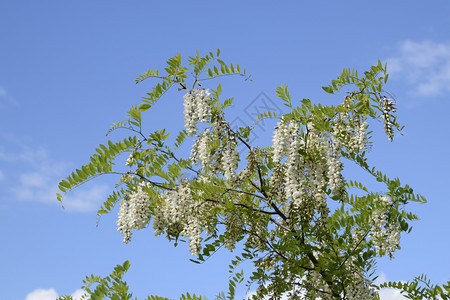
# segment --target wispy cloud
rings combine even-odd
[[[19,103],[12,97],[4,87],[0,86],[0,109],[2,109],[5,104],[12,104],[16,106],[18,106]]]
[[[8,189],[11,193],[10,197],[23,201],[30,201],[56,205],[60,205],[56,199],[56,194],[58,190],[57,186],[60,180],[66,175],[71,165],[67,163],[60,162],[52,159],[48,151],[43,148],[34,148],[23,146],[18,146],[20,150],[7,152],[6,150],[0,148],[0,160],[13,164],[18,169],[22,169],[18,173],[16,170],[12,176],[17,176],[12,185]],[[68,211],[85,212],[92,212],[99,208],[100,201],[107,199],[108,187],[103,184],[89,185],[83,186],[70,193],[64,202],[64,206]],[[2,173],[0,174],[1,179]]]
[[[54,300],[58,297],[58,293],[53,289],[36,289],[27,295],[25,300]]]
[[[411,94],[416,94],[419,96],[432,96],[441,95],[446,93],[450,93],[450,42],[444,42],[442,43],[426,40],[418,42],[410,40],[406,40],[399,43],[396,54],[387,59],[388,69],[392,77],[405,79],[407,83],[411,85]]]
[[[379,291],[380,299],[383,300],[403,300],[408,299],[400,293],[400,290],[392,288],[383,288]],[[374,283],[378,285],[387,281],[386,275],[382,272]]]
[[[27,295],[25,300],[55,300],[58,296],[58,294],[55,289],[51,288],[49,289],[37,289],[28,294]],[[79,300],[85,293],[83,290],[79,289],[72,293],[71,297],[75,300]]]

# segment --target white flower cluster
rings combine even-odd
[[[371,282],[363,276],[362,272],[354,264],[350,259],[346,264],[345,268],[347,273],[345,280],[348,284],[345,284],[345,297],[343,294],[341,299],[352,300],[373,300],[376,295],[375,289],[371,286]],[[303,282],[306,289],[305,298],[301,299],[336,299],[331,293],[330,288],[323,278],[321,274],[316,271],[310,271]]]
[[[376,294],[375,289],[371,286],[371,282],[363,276],[356,272],[352,272],[349,279],[349,284],[346,285],[345,293],[346,297],[345,299],[350,300],[371,300],[375,299]]]
[[[165,203],[159,206],[155,214],[153,221],[153,227],[155,231],[155,235],[159,235],[165,232],[168,238],[180,235],[189,238],[189,249],[193,255],[197,255],[201,249],[201,243],[202,239],[201,234],[205,227],[205,222],[201,219],[208,215],[208,203],[204,201],[195,201],[192,196],[192,192],[187,182],[182,182],[178,188],[165,193]]]
[[[237,149],[237,143],[235,135],[229,129],[224,121],[218,119],[210,130],[208,127],[199,137],[193,146],[191,153],[191,158],[193,162],[200,163],[204,173],[212,172],[214,174],[222,174],[226,180],[232,180],[236,179],[236,170],[238,166],[239,158],[239,153]],[[214,148],[213,144],[214,140],[219,142],[218,148]]]
[[[380,257],[383,253],[387,252],[390,257],[393,257],[395,250],[400,249],[399,242],[400,244],[400,230],[398,225],[387,222],[386,214],[387,212],[385,208],[379,208],[374,211],[371,217],[372,225],[372,229],[369,235]],[[380,202],[386,207],[390,204],[390,200],[387,197],[383,196],[376,199]]]
[[[196,158],[195,161],[199,161],[201,165],[204,172],[207,172],[211,165],[213,158],[210,147],[214,137],[211,136],[211,132],[209,128],[207,128],[194,145],[194,146],[191,152],[192,155],[198,154],[197,160]]]
[[[299,205],[303,198],[304,163],[303,159],[299,152],[300,148],[304,146],[299,135],[299,125],[292,121],[287,124],[281,121],[277,125],[273,139],[273,160],[276,164],[270,179],[270,183],[277,196],[283,196],[281,186],[284,182],[284,196],[293,200],[294,204]],[[283,164],[282,160],[287,153],[286,161]]]
[[[304,193],[303,189],[304,173],[304,161],[302,157],[299,153],[300,148],[303,146],[300,139],[298,132],[299,132],[299,125],[292,122],[289,125],[289,129],[291,133],[291,139],[285,164],[286,165],[285,182],[285,191],[286,197],[291,198],[295,205],[300,205],[303,199]]]
[[[304,299],[316,299],[329,300],[336,299],[332,295],[331,291],[329,287],[325,282],[320,274],[316,271],[310,271],[306,276],[306,277],[303,281],[306,291]]]
[[[276,163],[280,163],[282,159],[290,145],[289,141],[289,137],[293,134],[289,129],[289,125],[282,121],[281,121],[277,123],[276,131],[274,132],[274,136],[272,140],[273,142],[273,161]]]
[[[307,196],[306,191],[314,199],[319,206],[325,205],[325,191],[323,188],[327,183],[331,188],[333,193],[340,192],[344,184],[344,180],[341,173],[343,165],[340,161],[341,145],[340,141],[331,137],[314,129],[312,125],[308,123],[307,144],[304,141],[299,126],[296,122],[291,121],[287,124],[283,122],[279,122],[274,133],[273,142],[273,159],[276,164],[271,176],[270,181],[271,189],[276,196],[282,196],[281,190],[284,190],[284,197],[292,199],[293,203],[298,207]],[[301,153],[307,152],[319,159],[313,161],[305,159]],[[287,159],[283,162],[284,155]],[[284,183],[284,189],[280,188]]]
[[[133,151],[129,156],[126,162],[125,166],[132,166],[135,162],[134,156],[135,152]]]
[[[307,148],[311,154],[315,155],[319,159],[315,161],[307,160],[306,163],[306,167],[308,175],[307,178],[307,188],[310,192],[310,196],[313,201],[316,210],[318,211],[319,215],[327,215],[329,211],[326,201],[326,196],[324,188],[327,184],[330,184],[330,179],[336,178],[340,178],[340,170],[338,165],[333,166],[331,160],[329,163],[329,158],[332,144],[328,142],[329,137],[314,129],[312,125],[308,124],[308,143]],[[319,221],[326,221],[322,217]],[[329,170],[330,165],[334,168]],[[339,174],[334,174],[335,172],[339,172]],[[326,177],[330,175],[330,178]],[[324,225],[323,223],[318,225]]]
[[[351,138],[348,144],[348,147],[351,151],[358,152],[362,151],[365,146],[366,146],[368,141],[366,131],[368,127],[368,124],[365,116],[355,116],[353,119],[353,138]]]
[[[332,136],[336,139],[342,140],[343,145],[350,151],[355,152],[359,152],[363,150],[366,146],[368,142],[367,133],[368,124],[365,116],[356,115],[351,115],[347,112],[344,112],[337,115],[335,119],[333,129]]]
[[[188,136],[193,136],[197,131],[197,125],[198,121],[203,122],[208,122],[211,115],[211,108],[210,104],[212,100],[209,90],[201,89],[194,89],[187,93],[183,96],[184,102],[184,112],[185,126]]]
[[[136,191],[129,194],[128,196],[123,198],[120,204],[117,223],[118,227],[118,231],[120,231],[124,237],[123,242],[128,243],[131,239],[132,234],[131,229],[135,229],[138,230],[144,228],[148,223],[150,219],[150,199],[148,195],[144,190],[145,186],[148,186],[148,183],[142,182],[137,187]]]
[[[393,116],[392,117],[391,112],[395,112],[396,110],[394,102],[386,97],[383,97],[382,102],[381,109],[382,107],[382,117],[384,124],[384,129],[390,141],[394,140],[393,139],[394,133],[392,120]]]
[[[252,147],[248,154],[246,158],[247,162],[247,166],[240,171],[236,176],[236,183],[239,183],[244,181],[251,176],[252,176],[257,169],[258,163],[256,155],[256,153],[258,149]]]
[[[236,148],[237,143],[234,136],[230,134],[229,140],[228,140],[224,150],[222,153],[222,160],[221,158],[223,174],[226,180],[234,180],[236,176],[235,172],[238,166],[239,156],[239,154]]]
[[[225,217],[226,238],[225,245],[226,248],[231,251],[235,248],[235,245],[244,233],[244,227],[245,225],[242,219],[242,217],[236,214],[229,213]]]
[[[327,159],[328,168],[327,171],[328,183],[331,189],[334,194],[340,194],[344,186],[344,178],[341,172],[343,168],[342,162],[340,161],[342,145],[338,139],[333,139],[335,140],[329,142],[330,144]]]

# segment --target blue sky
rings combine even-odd
[[[129,258],[132,267],[126,277],[139,299],[151,293],[174,298],[187,291],[212,296],[227,288],[229,253],[221,252],[201,266],[189,262],[190,254],[184,245],[175,248],[161,237],[154,237],[151,228],[136,233],[131,244],[125,245],[116,229],[116,212],[101,219],[97,227],[96,210],[113,186],[111,178],[92,182],[67,196],[64,211],[54,197],[58,181],[86,161],[98,144],[107,141],[106,132],[112,123],[122,120],[131,105],[137,104],[151,87],[151,81],[135,86],[134,79],[148,68],[161,68],[167,58],[180,52],[185,56],[220,48],[224,59],[245,66],[253,76],[253,82],[244,82],[237,77],[223,80],[224,96],[234,96],[236,101],[230,117],[246,122],[252,121],[245,111],[262,101],[259,95],[263,91],[269,100],[276,102],[275,87],[287,83],[294,99],[309,98],[323,103],[337,104],[341,98],[327,95],[321,89],[344,68],[366,69],[379,59],[387,62],[391,75],[387,88],[396,97],[399,119],[405,125],[404,136],[397,136],[392,144],[382,136],[377,139],[369,160],[392,177],[398,177],[428,198],[429,204],[411,207],[422,219],[414,224],[412,233],[402,237],[402,248],[393,261],[381,260],[378,266],[379,275],[388,280],[408,280],[424,272],[435,282],[441,283],[450,279],[449,237],[449,137],[448,112],[450,108],[450,1],[229,1],[223,2],[201,1],[0,1],[0,225],[4,232],[0,246],[0,300],[49,300],[59,295],[76,293],[86,274],[108,274],[115,265]],[[182,95],[174,91],[162,99],[146,116],[145,122],[149,130],[167,127],[173,131],[182,128]],[[256,132],[261,143],[271,140],[272,127],[265,127]],[[388,290],[384,299],[401,299]]]

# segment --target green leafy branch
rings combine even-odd
[[[380,285],[381,288],[392,288],[400,290],[401,294],[405,296],[406,298],[416,300],[421,300],[425,299],[434,300],[446,300],[450,299],[450,281],[449,281],[441,286],[431,284],[430,279],[429,281],[425,275],[421,275],[414,278],[412,282],[387,282]]]

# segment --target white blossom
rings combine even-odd
[[[119,209],[117,225],[118,225],[118,231],[121,231],[124,238],[123,242],[128,243],[131,239],[132,234],[131,229],[135,229],[138,230],[144,228],[148,223],[150,219],[150,199],[144,188],[148,183],[142,182],[137,186],[136,191],[131,193],[126,197],[123,198],[120,204]]]
[[[226,180],[231,180],[235,179],[236,174],[235,172],[238,166],[239,157],[239,153],[236,148],[236,143],[234,139],[230,138],[222,154],[222,166],[223,174]]]
[[[196,134],[197,130],[197,125],[198,121],[204,122],[208,122],[211,115],[211,108],[210,104],[212,100],[209,90],[199,89],[194,89],[187,93],[183,96],[184,102],[184,115],[185,125],[186,131],[188,136],[192,136]]]
[[[133,165],[135,161],[134,156],[135,152],[133,150],[132,154],[131,152],[126,162],[125,166],[131,166]]]
[[[281,121],[277,123],[277,125],[273,138],[273,158],[274,162],[279,163],[281,162],[281,160],[287,149],[287,145],[289,136],[289,130],[288,126],[285,122]]]
[[[395,104],[392,100],[393,99],[389,99],[386,97],[382,97],[381,104],[382,114],[381,118],[382,117],[384,125],[384,129],[390,141],[394,140],[393,139],[394,134],[392,118],[391,112],[395,112],[396,111]]]
[[[371,216],[372,225],[372,229],[369,235],[380,257],[383,253],[387,253],[391,257],[393,257],[395,251],[401,247],[399,246],[400,240],[400,230],[399,225],[387,221],[387,208],[391,203],[390,199],[384,196],[378,197],[377,201],[381,203],[382,207],[374,210]]]
[[[303,157],[298,153],[302,145],[299,134],[299,125],[293,122],[289,123],[289,140],[287,140],[288,147],[288,151],[287,158],[285,163],[286,167],[285,180],[285,192],[287,198],[291,198],[294,204],[298,206],[302,202],[303,198],[303,194],[304,166]]]
[[[183,96],[184,100],[184,115],[185,125],[186,131],[188,136],[193,136],[197,131],[197,125],[198,119],[195,112],[195,97],[192,93],[188,93]]]
[[[201,243],[202,239],[201,234],[206,226],[206,225],[202,218],[206,218],[210,206],[204,201],[195,201],[192,196],[192,192],[187,182],[182,182],[178,188],[166,192],[164,196],[164,204],[157,208],[153,221],[153,227],[155,231],[155,235],[159,235],[165,232],[168,237],[180,235],[189,238],[189,249],[193,255],[197,255],[201,249]]]
[[[343,168],[342,162],[340,161],[342,145],[338,139],[333,139],[335,140],[330,141],[329,146],[327,160],[328,168],[327,172],[328,182],[329,187],[330,185],[331,191],[335,194],[340,194],[344,186],[344,178],[341,172]]]

